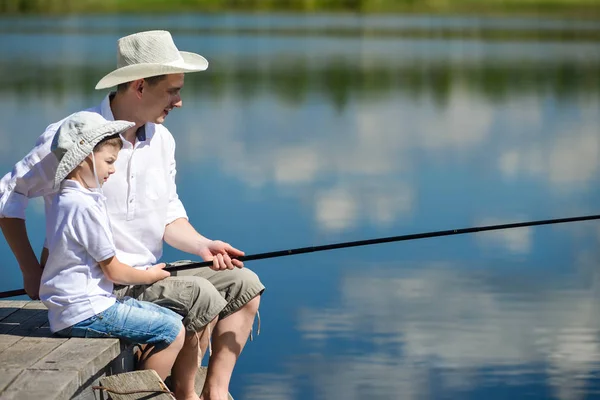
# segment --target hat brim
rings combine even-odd
[[[109,88],[124,83],[153,76],[168,74],[196,72],[203,71],[208,68],[208,61],[201,55],[194,53],[180,51],[180,55],[182,56],[182,60],[166,64],[147,63],[131,65],[116,69],[105,76],[98,82],[95,88],[96,90]]]
[[[121,133],[136,125],[132,122],[118,120],[120,121],[111,121],[101,126],[91,130],[82,135],[93,139],[78,142],[61,157],[56,170],[54,181],[54,188],[58,189],[62,181],[79,165],[92,153],[95,146],[103,139],[110,136]]]

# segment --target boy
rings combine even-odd
[[[60,127],[52,143],[52,151],[58,160],[54,186],[58,191],[54,197],[47,218],[47,232],[49,256],[43,272],[40,296],[49,311],[50,330],[61,336],[74,337],[117,337],[137,343],[154,345],[155,351],[144,361],[143,368],[155,370],[163,380],[169,375],[184,344],[185,330],[179,315],[170,310],[151,303],[128,298],[118,301],[113,293],[113,284],[150,284],[170,276],[163,263],[144,269],[137,269],[122,263],[117,258],[101,185],[115,172],[114,164],[122,145],[120,134],[135,125],[127,121],[108,121],[96,113],[83,111],[72,115]],[[176,375],[195,375],[195,365],[173,368],[173,379],[176,399],[198,399],[193,387],[179,382],[187,383],[191,380],[186,376],[179,380]]]

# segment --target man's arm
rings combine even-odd
[[[9,245],[17,260],[23,275],[24,288],[28,295],[34,300],[39,298],[39,291],[42,272],[42,268],[33,250],[27,234],[25,220],[17,218],[0,218],[0,227]]]
[[[234,267],[243,268],[243,262],[231,258],[243,256],[244,252],[234,248],[227,243],[220,241],[215,241],[208,239],[197,232],[189,222],[187,216],[185,209],[177,194],[176,177],[175,142],[171,134],[163,127],[166,136],[167,144],[167,150],[169,158],[169,173],[170,177],[168,194],[169,200],[165,225],[164,239],[166,243],[179,250],[202,257],[206,261],[213,261],[212,269],[216,270],[233,269]]]
[[[189,222],[186,218],[179,218],[165,226],[164,241],[175,248],[188,253],[200,256],[205,261],[213,261],[212,269],[216,270],[233,269],[234,267],[243,268],[243,263],[233,257],[239,257],[244,255],[244,252],[239,250],[224,242],[217,240],[210,240],[198,233]]]
[[[33,250],[27,234],[25,222],[25,212],[29,198],[46,195],[52,192],[52,182],[48,177],[56,168],[57,162],[55,157],[50,154],[51,143],[59,123],[49,126],[36,143],[35,147],[21,160],[14,166],[13,170],[0,179],[0,228],[16,258],[23,275],[25,291],[33,299],[39,298],[39,288],[42,272],[42,268]]]

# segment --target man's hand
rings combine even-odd
[[[39,268],[31,268],[27,269],[27,272],[23,272],[23,278],[24,288],[28,296],[33,300],[39,300],[39,292],[41,281],[42,269],[38,267]]]
[[[234,258],[239,257],[244,255],[244,252],[233,247],[229,244],[218,240],[213,240],[208,242],[198,251],[198,255],[205,261],[213,261],[213,264],[210,268],[216,271],[228,269],[233,269],[234,267],[243,268],[243,262],[240,261]]]
[[[22,273],[23,277],[24,288],[29,297],[34,300],[39,299],[39,292],[43,267],[38,260],[31,246],[27,233],[25,222],[23,219],[15,218],[6,218],[0,218],[0,227],[5,237],[8,244],[16,258]]]

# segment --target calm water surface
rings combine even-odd
[[[115,65],[115,39],[141,29],[170,28],[180,49],[199,52],[211,62],[208,72],[187,75],[183,108],[169,115],[166,124],[177,139],[179,193],[195,226],[206,236],[226,240],[249,253],[475,225],[600,213],[600,47],[598,22],[484,18],[312,16],[219,14],[198,15],[24,18],[0,19],[0,171],[6,172],[28,151],[48,124],[101,101],[106,92],[93,91],[94,84]],[[230,389],[236,399],[589,399],[600,397],[600,224],[587,222],[382,245],[247,263],[268,287],[262,302],[262,334],[244,350]],[[3,273],[0,291],[22,286],[19,269],[4,241],[0,241]],[[36,248],[43,242],[43,205],[35,199],[28,210],[28,229]],[[167,247],[165,260],[184,258],[184,254]],[[437,28],[460,32],[450,38],[435,33]],[[513,30],[528,31],[520,41],[510,34]],[[476,36],[487,29],[501,34]]]

